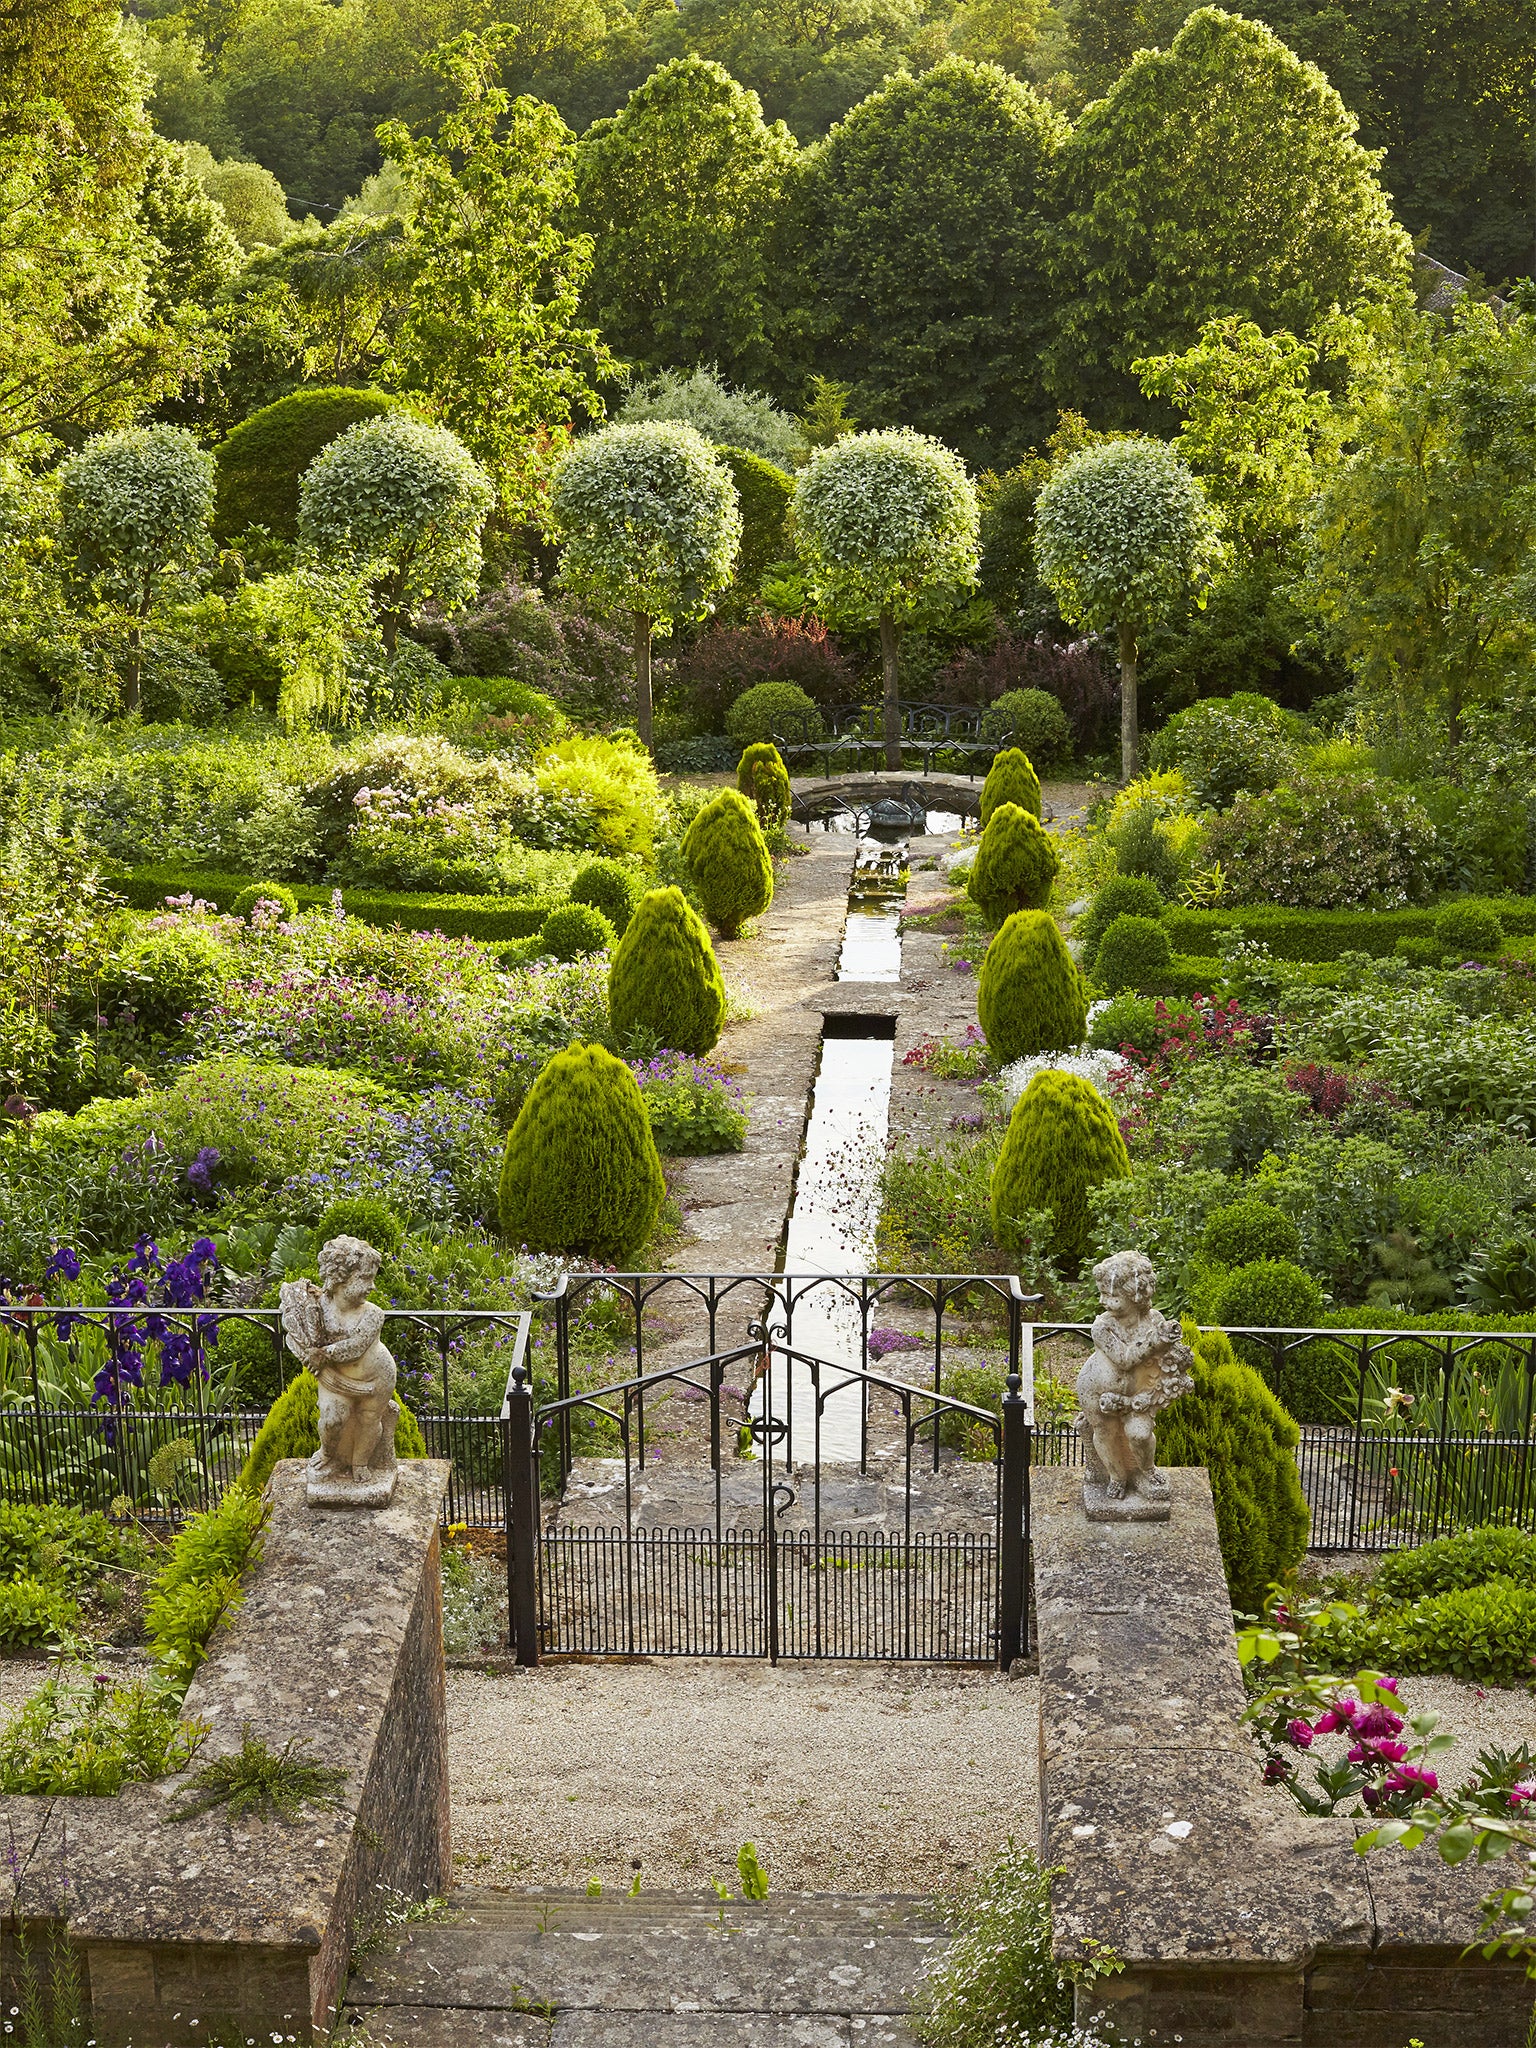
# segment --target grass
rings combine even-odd
[[[217,1759],[198,1771],[183,1791],[184,1804],[172,1816],[181,1822],[222,1806],[231,1821],[250,1814],[262,1819],[298,1820],[305,1805],[335,1804],[348,1778],[347,1771],[322,1765],[304,1754],[297,1738],[291,1738],[280,1751],[271,1750],[246,1723],[242,1728],[242,1747],[237,1753]]]

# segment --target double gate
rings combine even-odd
[[[697,1656],[937,1661],[1006,1667],[1028,1647],[1029,1337],[1011,1342],[1005,1392],[996,1412],[881,1370],[862,1346],[860,1363],[840,1363],[790,1342],[782,1323],[753,1321],[745,1343],[540,1401],[523,1362],[513,1365],[504,1411],[510,1635],[520,1664],[549,1656]],[[662,1453],[663,1413],[683,1417],[689,1446]],[[964,1443],[964,1458],[940,1458],[940,1443]]]

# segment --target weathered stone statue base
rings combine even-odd
[[[394,1497],[398,1473],[394,1447],[395,1429],[400,1413],[399,1405],[391,1399],[386,1405],[377,1444],[371,1453],[369,1466],[345,1470],[328,1457],[325,1444],[311,1456],[306,1469],[306,1499],[310,1508],[385,1507]]]
[[[1111,1497],[1107,1485],[1088,1476],[1084,1479],[1083,1504],[1087,1520],[1094,1523],[1165,1522],[1170,1519],[1171,1507],[1166,1490],[1160,1495],[1154,1490],[1131,1493],[1117,1499]]]

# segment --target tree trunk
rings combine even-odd
[[[633,613],[633,641],[637,700],[637,728],[647,751],[652,751],[653,712],[651,666],[651,619],[638,611]]]
[[[883,697],[885,764],[888,771],[899,771],[901,767],[900,718],[898,695],[898,636],[892,613],[888,610],[880,613],[879,630],[883,670]]]
[[[129,628],[127,639],[127,649],[122,686],[122,699],[125,712],[139,709],[141,695],[142,629],[137,623]]]
[[[1136,779],[1140,772],[1139,734],[1137,694],[1137,641],[1134,628],[1122,621],[1119,630],[1121,697],[1122,780],[1127,783]]]

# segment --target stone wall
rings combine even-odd
[[[1518,1965],[1462,1961],[1494,1871],[1452,1871],[1429,1851],[1355,1853],[1356,1822],[1309,1818],[1260,1780],[1258,1750],[1240,1723],[1245,1701],[1207,1476],[1202,1468],[1171,1469],[1172,1520],[1165,1524],[1088,1524],[1081,1507],[1081,1471],[1037,1467],[1030,1480],[1040,1666],[1041,1856],[1051,1869],[1056,1953],[1074,1964],[1107,1951],[1125,1967],[1078,1989],[1078,2018],[1106,2010],[1128,2036],[1203,2048],[1399,2048],[1414,2036],[1429,2048],[1525,2048],[1533,1991]]]
[[[399,1898],[419,1899],[445,1890],[451,1878],[438,1520],[449,1468],[439,1461],[403,1461],[392,1505],[382,1510],[310,1510],[300,1461],[275,1468],[263,1559],[247,1577],[244,1607],[215,1637],[184,1709],[210,1727],[193,1769],[239,1750],[247,1729],[274,1751],[293,1741],[312,1760],[347,1772],[336,1803],[307,1809],[298,1821],[229,1820],[221,1809],[184,1822],[170,1816],[185,1777],[129,1787],[119,1798],[0,1801],[0,1826],[15,1846],[0,1886],[0,1906],[30,1926],[33,1955],[64,1925],[89,1998],[90,2032],[102,2048],[168,2048],[171,2043],[325,2038],[335,2017],[352,1943]]]

